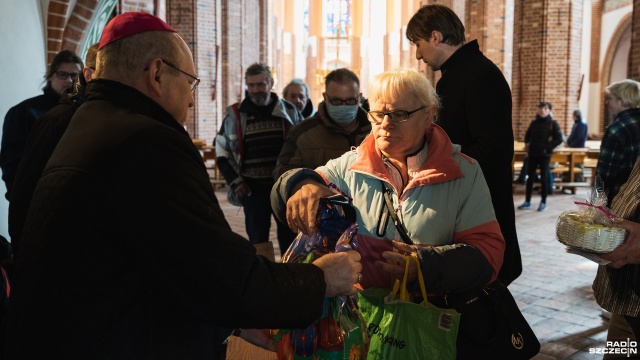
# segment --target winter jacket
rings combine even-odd
[[[353,204],[356,209],[358,226],[358,251],[362,254],[363,278],[361,284],[365,287],[387,287],[391,285],[390,277],[375,266],[375,260],[381,260],[382,251],[391,249],[390,239],[402,240],[392,220],[381,221],[387,210],[383,194],[383,186],[392,190],[392,200],[402,222],[413,242],[420,245],[419,255],[428,290],[432,292],[464,291],[482,286],[496,278],[503,260],[504,240],[494,214],[489,192],[481,170],[477,162],[459,152],[459,146],[452,145],[442,129],[434,125],[431,134],[427,137],[428,157],[420,171],[407,185],[401,194],[395,187],[372,137],[367,137],[356,151],[349,152],[316,170],[325,182],[334,184],[347,195],[353,198]],[[285,217],[286,201],[293,186],[306,175],[298,175],[306,171],[299,169],[285,173],[276,184],[272,197],[274,212],[282,221]],[[465,244],[470,246],[450,246],[453,244]]]
[[[249,106],[250,99],[246,98],[241,104],[237,103],[227,107],[227,114],[220,130],[215,138],[215,142],[217,161],[217,165],[226,182],[232,186],[236,185],[242,181],[241,172],[243,162],[244,150],[244,143],[243,141],[246,129],[247,113],[243,109]],[[298,109],[292,104],[284,100],[278,98],[276,94],[272,93],[272,101],[276,101],[271,115],[282,119],[284,132],[283,139],[291,127],[298,124],[304,120]],[[236,114],[236,109],[241,117],[239,123]]]
[[[13,107],[6,114],[3,126],[2,141],[0,149],[0,167],[2,171],[2,178],[5,183],[7,191],[5,197],[9,200],[17,170],[30,132],[39,120],[51,109],[58,103],[60,96],[49,85],[43,89],[44,94],[28,99]]]
[[[254,247],[245,239],[232,232],[215,197],[201,156],[184,128],[159,105],[135,89],[117,82],[99,79],[87,85],[87,101],[78,109],[52,155],[35,189],[25,224],[12,294],[8,331],[9,359],[108,359],[211,359],[221,339],[217,337],[219,328],[304,328],[321,315],[325,289],[324,272],[312,265],[274,263],[256,255]]]
[[[530,125],[525,135],[525,143],[528,144],[528,156],[542,156],[551,157],[554,149],[563,142],[561,130],[557,122],[553,120],[549,114],[547,117],[543,118],[536,116],[536,118]]]
[[[575,121],[570,134],[567,140],[567,146],[574,148],[585,148],[585,143],[587,139],[588,133],[588,124],[581,119]]]
[[[9,204],[9,229],[14,257],[17,257],[23,226],[34,189],[50,156],[64,133],[73,115],[77,109],[84,101],[84,87],[78,87],[78,91],[74,94],[64,94],[57,105],[43,116],[30,133],[25,148],[20,164],[17,170]]]
[[[321,102],[317,113],[312,117],[307,119],[299,125],[291,129],[282,148],[274,174],[276,179],[288,170],[296,168],[309,168],[314,169],[319,166],[326,164],[329,160],[337,158],[353,147],[357,146],[371,133],[371,125],[364,110],[359,108],[356,116],[357,128],[350,133],[345,132],[342,128],[334,123],[328,116],[324,102]]]
[[[505,77],[497,66],[480,51],[478,42],[474,40],[462,46],[441,65],[442,76],[436,86],[436,90],[441,99],[441,110],[439,111],[437,124],[441,126],[454,144],[460,144],[462,152],[478,161],[488,185],[496,215],[506,242],[505,260],[499,276],[500,280],[507,285],[522,273],[522,263],[516,230],[512,185],[513,176],[512,171],[513,143],[511,91]]]

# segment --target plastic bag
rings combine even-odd
[[[272,334],[277,345],[277,351],[278,359],[302,359],[306,358],[321,359],[365,359],[368,348],[369,338],[363,318],[353,298],[346,296],[337,296],[330,298],[325,298],[322,317],[305,329],[284,329],[272,330]],[[350,200],[340,195],[336,195],[329,198],[322,199],[317,220],[317,233],[309,236],[300,233],[282,257],[282,262],[291,263],[310,263],[327,253],[355,250],[357,246],[356,238],[357,228],[355,209],[350,205]]]

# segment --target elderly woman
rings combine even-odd
[[[372,136],[367,137],[359,147],[317,169],[295,169],[284,174],[273,187],[272,200],[274,212],[296,232],[301,231],[306,234],[313,232],[320,198],[335,194],[326,184],[334,184],[340,191],[353,198],[359,228],[357,237],[363,265],[361,283],[363,287],[390,287],[393,279],[404,272],[404,253],[410,253],[419,259],[430,293],[458,292],[481,287],[495,279],[501,266],[505,244],[495,217],[487,185],[477,162],[459,152],[459,146],[452,144],[444,131],[433,122],[438,110],[439,102],[434,89],[426,78],[415,70],[399,69],[378,75],[370,82],[369,95],[371,110],[367,115],[372,124]],[[396,226],[389,215],[384,192],[389,194],[391,204],[400,221]],[[415,246],[402,243],[398,227],[405,229]],[[413,265],[409,278],[414,279],[418,275]]]
[[[621,187],[627,180],[637,158],[640,153],[640,108],[640,82],[629,79],[613,83],[606,88],[605,97],[605,103],[608,111],[613,121],[606,129],[602,141],[596,171],[602,178],[607,193],[609,206]]]

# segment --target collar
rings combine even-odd
[[[428,155],[428,142],[425,141],[424,147],[416,154],[407,158],[407,166],[409,178],[412,179],[418,175],[421,169],[422,165],[426,162]]]
[[[460,149],[459,145],[453,145],[444,130],[436,124],[425,135],[426,140],[425,147],[408,162],[408,166],[415,176],[409,182],[405,190],[411,188],[428,184],[434,184],[452,180],[464,176],[453,155],[459,153]],[[367,173],[393,184],[394,183],[382,158],[382,154],[377,147],[373,136],[368,136],[361,144],[357,150],[357,156],[350,169],[356,171]],[[473,163],[473,159],[467,158]]]
[[[239,109],[242,112],[255,114],[264,116],[264,115],[272,113],[274,108],[279,100],[278,95],[272,92],[270,94],[270,101],[267,105],[263,106],[259,106],[254,103],[248,96],[241,102]]]
[[[482,54],[479,48],[477,40],[474,40],[465,44],[451,55],[441,66],[440,69],[443,73],[448,69],[458,63],[464,61],[473,55]]]
[[[61,97],[62,96],[53,90],[53,88],[49,85],[51,84],[47,84],[43,90],[45,96],[51,100],[54,104],[58,103]]]
[[[95,79],[88,83],[85,91],[87,102],[99,100],[112,102],[133,112],[142,115],[152,118],[188,136],[189,136],[184,127],[180,125],[176,119],[157,103],[147,96],[138,90],[132,87],[116,81],[104,79]]]

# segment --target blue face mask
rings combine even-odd
[[[346,105],[334,106],[327,102],[325,102],[328,114],[333,121],[338,125],[343,127],[349,125],[356,117],[358,105]]]

